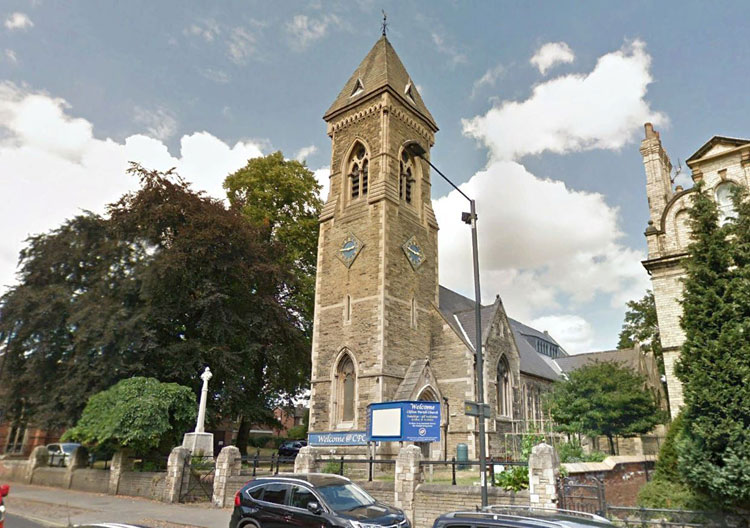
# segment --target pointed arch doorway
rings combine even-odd
[[[431,386],[427,385],[421,391],[417,399],[419,401],[425,401],[436,402],[440,401],[437,393]],[[430,459],[431,446],[431,442],[416,442],[415,444],[421,449],[423,459]]]

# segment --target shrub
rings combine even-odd
[[[509,491],[520,491],[529,487],[528,472],[528,466],[512,466],[502,472],[495,474],[495,485]]]

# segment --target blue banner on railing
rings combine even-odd
[[[369,440],[375,441],[439,442],[441,434],[440,428],[441,416],[440,403],[427,401],[396,401],[392,402],[375,403],[368,405],[368,428],[367,435]]]
[[[337,432],[322,432],[308,433],[308,445],[315,446],[351,446],[368,445],[367,435],[365,431],[355,431]]]

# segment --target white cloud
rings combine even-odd
[[[552,42],[545,44],[538,49],[534,56],[530,59],[530,63],[538,68],[542,75],[546,74],[548,69],[558,64],[567,63],[572,63],[575,59],[575,55],[566,42]]]
[[[436,32],[432,32],[431,35],[433,42],[439,52],[449,57],[450,61],[450,66],[454,67],[459,64],[463,64],[468,62],[467,56],[461,52],[454,46],[449,44],[441,34]]]
[[[296,160],[301,162],[306,160],[309,156],[317,152],[317,147],[314,145],[310,145],[300,149],[295,155],[294,157]]]
[[[460,187],[470,196],[481,197],[477,202],[479,244],[483,299],[489,299],[500,293],[510,316],[525,320],[563,308],[579,307],[599,296],[607,298],[611,307],[622,307],[627,300],[640,296],[647,286],[648,279],[640,264],[644,254],[622,245],[618,210],[608,205],[602,195],[571,190],[562,182],[537,178],[517,162],[496,161]],[[433,202],[441,229],[439,235],[441,282],[460,291],[471,291],[472,279],[470,230],[459,220],[461,212],[467,209],[466,200],[455,191]]]
[[[482,88],[489,87],[494,87],[497,80],[505,71],[505,67],[499,63],[498,65],[487,70],[482,77],[474,82],[471,94],[472,99]]]
[[[651,57],[646,53],[644,42],[635,41],[614,52],[601,56],[591,73],[565,75],[536,85],[530,97],[524,101],[505,101],[495,106],[484,115],[463,120],[464,134],[479,140],[489,148],[491,159],[515,159],[530,154],[537,154],[547,151],[561,154],[590,149],[619,149],[633,140],[647,120],[660,126],[667,122],[666,115],[652,110],[645,98],[648,86],[652,80],[650,72]]]
[[[183,34],[187,36],[193,36],[202,38],[205,42],[213,42],[217,36],[221,35],[221,30],[219,25],[214,19],[209,19],[192,24],[183,30]]]
[[[330,167],[323,167],[313,171],[316,179],[321,186],[320,196],[324,203],[327,201],[329,191],[330,187]]]
[[[564,314],[562,315],[551,315],[538,318],[531,321],[531,326],[542,331],[548,331],[551,336],[568,352],[574,354],[579,353],[590,352],[594,339],[594,334],[593,329],[590,323],[578,315]]]
[[[257,42],[257,36],[247,28],[243,27],[236,27],[231,30],[227,45],[230,59],[237,64],[244,64],[249,58],[257,54],[256,46]]]
[[[31,20],[26,14],[19,12],[14,12],[5,20],[4,24],[7,29],[10,30],[28,29],[34,26],[34,24]]]
[[[324,37],[331,26],[339,26],[341,22],[340,18],[332,14],[328,14],[317,19],[302,15],[295,15],[286,25],[286,30],[291,38],[291,44],[293,48],[300,51],[305,49],[315,41]]]
[[[198,132],[181,137],[179,156],[172,156],[163,142],[144,135],[131,135],[123,143],[95,137],[92,124],[83,119],[72,117],[66,101],[41,93],[31,93],[10,83],[0,83],[0,174],[0,195],[10,198],[0,210],[0,223],[3,227],[3,236],[0,240],[0,290],[13,282],[17,258],[25,238],[32,234],[48,231],[84,209],[103,213],[105,205],[118,199],[123,193],[136,189],[139,183],[125,172],[129,161],[137,161],[149,168],[164,170],[173,167],[198,190],[204,190],[214,197],[224,198],[225,194],[221,186],[226,175],[245,165],[248,159],[262,155],[258,142],[244,141],[231,146],[207,132]]]
[[[157,108],[153,110],[147,110],[137,105],[134,109],[134,121],[139,124],[143,125],[150,136],[161,141],[164,141],[172,137],[177,132],[177,120],[171,112],[164,108]]]
[[[16,54],[13,50],[9,49],[5,49],[4,52],[5,58],[6,56],[7,61],[13,64],[17,64],[18,63],[18,59]]]
[[[224,71],[211,68],[203,68],[198,70],[202,76],[218,84],[226,84],[230,82],[231,78],[228,73]]]

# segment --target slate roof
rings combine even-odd
[[[398,388],[394,396],[394,401],[403,401],[408,400],[413,393],[424,369],[428,362],[428,361],[424,359],[422,360],[416,360],[412,361],[408,369],[404,378]]]
[[[626,349],[603,351],[578,354],[558,358],[556,361],[562,370],[567,373],[586,365],[599,361],[615,361],[621,363],[635,371],[639,370],[640,352],[634,348]]]
[[[404,105],[413,109],[437,132],[438,129],[433,117],[427,109],[419,93],[400,59],[386,36],[382,36],[375,44],[356,69],[323,117],[327,121],[341,111],[364,100],[369,97],[388,89],[392,93],[399,98]],[[353,95],[358,82],[362,83],[362,90],[359,94]],[[412,98],[405,96],[408,85]]]
[[[539,353],[525,338],[522,331],[528,332],[532,331],[557,344],[549,335],[538,331],[519,322],[508,318],[520,356],[520,372],[546,379],[555,380],[559,378],[561,372],[553,360]],[[440,285],[439,294],[439,308],[446,319],[456,332],[466,340],[471,347],[475,349],[476,335],[474,301]],[[486,342],[491,324],[501,306],[499,299],[492,305],[482,307],[480,313],[483,334],[482,338],[483,346]]]

